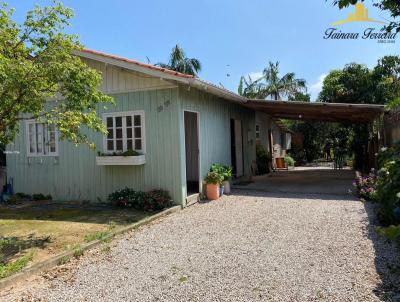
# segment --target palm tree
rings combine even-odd
[[[259,84],[257,81],[253,81],[253,80],[249,75],[247,79],[243,76],[242,76],[239,83],[238,92],[239,95],[244,96],[250,98],[258,98],[259,92]]]
[[[157,63],[156,66],[172,70],[190,75],[197,76],[197,73],[201,71],[201,64],[199,60],[195,58],[187,58],[183,49],[177,44],[171,51],[170,58],[168,64],[162,63]]]
[[[240,90],[239,95],[242,92],[245,97],[264,99],[270,97],[274,100],[278,100],[284,97],[291,98],[297,93],[306,91],[306,81],[303,79],[297,79],[294,73],[286,73],[283,77],[279,77],[279,62],[274,63],[269,61],[269,66],[264,69],[262,77],[254,81],[249,78],[250,81],[246,81],[244,77],[241,78],[239,85]]]

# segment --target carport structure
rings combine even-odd
[[[345,122],[361,124],[362,123],[369,123],[380,117],[385,111],[384,105],[362,104],[334,103],[310,102],[280,101],[264,100],[248,100],[248,102],[244,105],[258,111],[264,112],[275,118],[299,120],[324,121],[329,122]]]
[[[370,133],[369,140],[365,144],[363,150],[363,164],[365,169],[369,169],[376,166],[376,154],[381,146],[386,144],[383,126],[382,122],[376,123],[377,127],[373,127],[375,121],[383,121],[383,117],[386,111],[384,105],[339,103],[306,102],[262,100],[253,100],[249,99],[244,105],[248,107],[260,112],[266,113],[276,119],[285,119],[309,121],[322,122],[338,122],[356,125],[368,125]]]

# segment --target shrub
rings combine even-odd
[[[6,264],[0,263],[0,279],[5,278],[15,273],[20,271],[32,260],[34,255],[34,251],[32,251],[27,254],[23,256],[18,258],[18,259],[11,263]]]
[[[128,188],[124,188],[113,193],[108,196],[108,201],[112,203],[117,206],[129,207],[134,208],[138,210],[153,211],[157,211],[172,206],[172,200],[168,192],[163,190],[153,190],[149,192],[136,191],[132,189]]]
[[[266,151],[264,147],[260,145],[257,145],[256,148],[256,161],[258,174],[261,175],[266,174],[270,172],[270,167],[272,159],[271,155],[270,153]]]
[[[17,200],[28,200],[32,199],[32,196],[24,193],[19,192],[15,194],[15,197],[19,199]]]
[[[378,155],[378,160],[379,170],[377,174],[372,170],[368,176],[363,176],[358,173],[355,181],[353,184],[357,190],[359,196],[364,199],[369,200],[374,200],[377,204],[377,215],[380,222],[387,228],[379,228],[379,232],[394,240],[400,238],[400,143],[398,143],[389,148],[382,148]]]
[[[204,179],[207,184],[217,184],[215,185],[221,184],[223,180],[223,176],[216,172],[209,172],[205,178],[206,179]]]
[[[294,167],[295,163],[295,161],[291,156],[287,155],[284,159],[286,164],[288,165],[286,166]]]
[[[148,194],[147,198],[142,206],[143,209],[149,211],[157,211],[172,206],[172,200],[168,192],[167,191],[158,189],[159,190],[153,190],[147,193]]]
[[[353,182],[353,186],[356,190],[357,194],[361,199],[366,200],[372,201],[373,200],[376,193],[376,189],[377,177],[373,168],[368,176],[362,176],[362,174],[358,172],[356,173],[356,177],[354,181]]]
[[[32,197],[33,200],[36,201],[52,200],[52,196],[50,195],[45,195],[40,193],[38,194],[33,194]]]
[[[218,163],[214,163],[211,167],[210,172],[215,172],[219,174],[219,175],[223,177],[223,181],[228,181],[232,177],[233,171],[232,167],[224,165]]]
[[[400,142],[391,147],[382,149],[378,156],[378,161],[379,167],[377,184],[376,189],[376,200],[379,204],[379,216],[384,223],[388,225],[391,224],[400,224],[400,217],[395,213],[399,211],[400,203]]]

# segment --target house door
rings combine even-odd
[[[200,185],[200,175],[199,158],[200,154],[199,147],[199,117],[198,113],[194,112],[184,111],[185,140],[186,169],[186,174],[187,196],[197,193],[199,193]]]
[[[231,156],[232,160],[233,172],[236,177],[240,177],[243,176],[244,169],[243,166],[244,166],[243,161],[244,160],[243,155],[243,143],[242,124],[241,120],[239,120],[231,119]]]

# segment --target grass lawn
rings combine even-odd
[[[67,250],[78,250],[81,244],[102,238],[113,229],[135,222],[149,215],[149,213],[137,211],[132,209],[122,209],[102,205],[56,202],[25,202],[20,204],[0,205],[0,278],[6,277],[26,266],[28,266]]]

